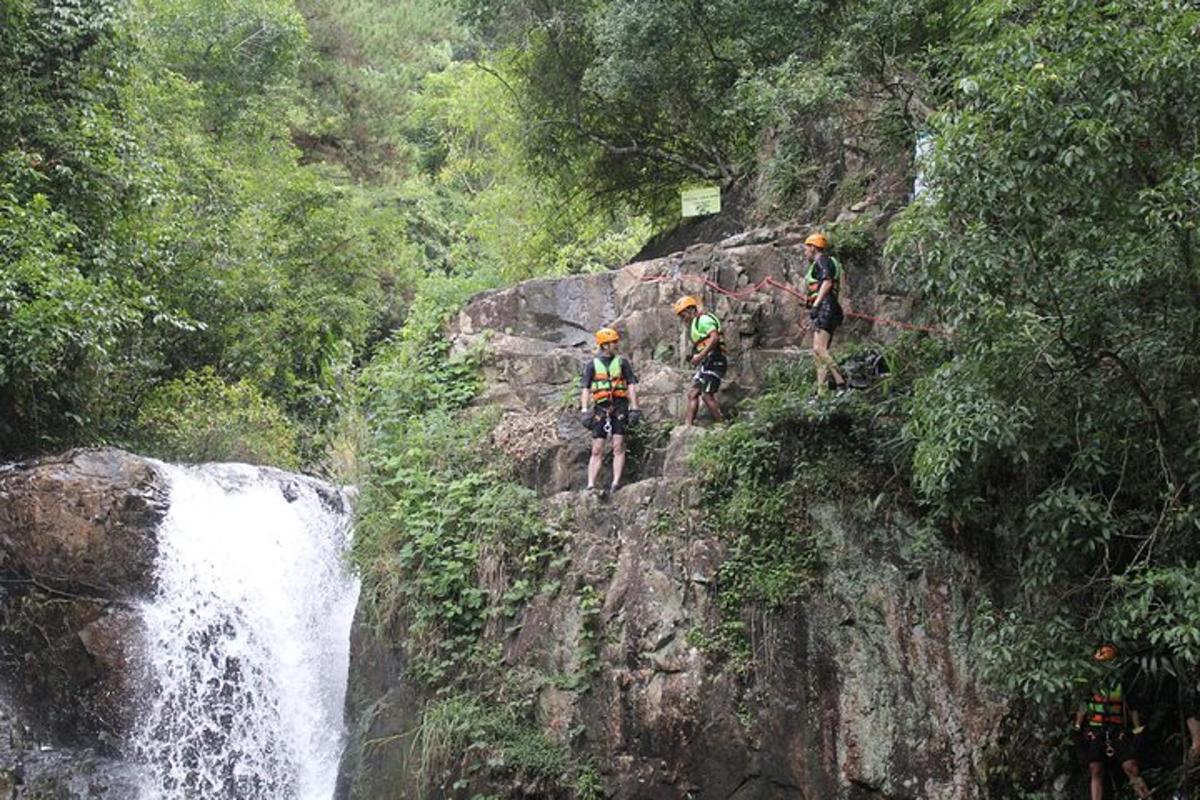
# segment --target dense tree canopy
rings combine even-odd
[[[501,84],[466,66],[438,75],[450,64],[452,43],[462,41],[453,11],[436,2],[374,3],[298,7],[289,0],[112,0],[3,0],[0,37],[0,452],[10,456],[83,442],[117,441],[153,447],[133,424],[138,407],[165,381],[201,387],[193,374],[205,368],[232,385],[244,380],[297,425],[301,459],[319,462],[331,421],[349,407],[350,376],[371,345],[399,322],[426,276],[455,274],[478,286],[541,272],[614,265],[635,249],[644,233],[635,220],[589,216],[585,225],[582,207],[555,203],[518,158],[510,101]]]
[[[931,301],[957,329],[958,353],[925,379],[914,398],[907,433],[913,446],[914,480],[936,518],[975,540],[995,536],[996,567],[1018,593],[1018,604],[998,616],[988,649],[1003,680],[1034,696],[1055,696],[1078,678],[1077,654],[1102,637],[1163,649],[1193,666],[1200,657],[1195,627],[1196,492],[1200,485],[1197,390],[1200,385],[1200,257],[1196,237],[1200,142],[1200,12],[1186,4],[976,3],[962,18],[964,45],[944,48],[937,92],[942,101],[930,124],[936,135],[932,193],[908,209],[890,245],[902,262],[921,268]],[[1057,622],[1046,631],[1046,608]]]
[[[387,238],[371,231],[372,212],[356,208],[341,191],[299,168],[286,129],[287,95],[307,36],[301,19],[288,4],[46,3],[9,2],[3,36],[0,189],[6,211],[0,218],[5,336],[0,346],[1,450],[18,451],[127,435],[131,407],[156,382],[208,364],[230,379],[251,378],[285,409],[317,419],[353,349],[366,342],[383,276],[389,272]]]
[[[620,0],[529,2],[525,0],[460,0],[463,12],[508,75],[530,131],[524,147],[538,169],[571,187],[587,190],[601,204],[612,197],[665,218],[681,184],[705,179],[728,187],[767,177],[764,213],[794,211],[798,196],[815,184],[824,191],[841,175],[842,132],[850,127],[877,141],[874,154],[907,147],[923,112],[914,100],[914,82],[929,36],[940,29],[947,1],[925,0],[897,3],[863,0],[847,3],[723,0],[719,2]],[[880,100],[867,121],[834,109],[855,98]]]

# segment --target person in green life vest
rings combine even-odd
[[[1114,644],[1107,643],[1100,646],[1093,655],[1093,660],[1107,668],[1107,673],[1096,681],[1087,701],[1075,713],[1074,727],[1081,752],[1090,770],[1090,800],[1103,800],[1105,765],[1110,762],[1119,763],[1127,776],[1131,786],[1139,798],[1149,798],[1150,792],[1141,775],[1136,753],[1138,738],[1144,730],[1138,710],[1130,706],[1121,681],[1117,662],[1118,650]]]
[[[692,296],[685,296],[676,301],[672,309],[688,326],[690,340],[693,348],[689,363],[696,368],[687,397],[685,426],[693,426],[701,398],[715,422],[723,422],[723,416],[715,397],[727,369],[727,361],[721,335],[721,324],[716,316],[701,309],[699,301]]]
[[[831,373],[837,393],[844,392],[847,386],[846,378],[838,369],[829,352],[833,334],[843,321],[844,315],[839,300],[841,269],[837,261],[826,254],[829,244],[827,237],[819,232],[806,237],[804,250],[809,266],[805,281],[806,287],[806,303],[814,330],[812,348],[816,366],[818,395],[826,390],[827,373]]]
[[[628,427],[636,425],[641,418],[636,389],[637,379],[630,361],[616,354],[620,336],[612,328],[602,328],[594,335],[599,350],[584,367],[580,395],[580,422],[593,435],[587,475],[587,489],[594,492],[604,455],[605,441],[611,436],[612,442],[613,466],[610,492],[615,492],[620,486],[626,457],[625,436]]]

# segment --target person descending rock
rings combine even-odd
[[[1105,765],[1110,762],[1119,763],[1127,776],[1131,786],[1139,798],[1148,798],[1150,793],[1145,781],[1141,776],[1136,753],[1137,738],[1143,730],[1138,711],[1130,706],[1122,685],[1117,662],[1118,650],[1114,644],[1107,643],[1100,646],[1093,655],[1094,661],[1105,666],[1107,671],[1095,684],[1088,699],[1075,715],[1074,726],[1081,753],[1089,768],[1091,800],[1103,800]]]
[[[631,362],[616,354],[620,335],[612,328],[602,328],[594,334],[599,350],[584,367],[580,395],[580,421],[593,435],[587,478],[587,490],[596,491],[595,484],[603,461],[605,440],[612,436],[613,465],[611,491],[616,491],[620,485],[625,459],[625,435],[628,427],[637,424],[641,417],[636,390],[637,379]]]
[[[828,240],[824,234],[814,233],[805,239],[805,256],[810,265],[806,277],[806,304],[809,309],[809,316],[814,328],[812,349],[816,366],[818,395],[826,390],[827,371],[831,372],[837,393],[845,391],[847,384],[845,377],[838,369],[829,352],[833,334],[843,321],[843,311],[839,302],[839,291],[841,272],[840,266],[835,259],[825,253],[829,246]]]
[[[696,368],[687,397],[687,407],[684,425],[693,426],[701,397],[715,422],[720,422],[724,419],[715,397],[727,368],[727,361],[721,335],[721,323],[715,315],[702,311],[698,300],[690,296],[683,296],[673,306],[674,311],[689,327],[689,335],[693,350],[690,362]]]

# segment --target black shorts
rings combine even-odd
[[[693,376],[692,386],[700,389],[703,394],[715,394],[719,388],[728,366],[727,358],[724,353],[717,352],[709,355],[700,365]]]
[[[593,439],[604,439],[611,435],[625,435],[628,425],[628,404],[613,405],[605,403],[594,407],[591,428]]]
[[[1120,764],[1126,761],[1137,759],[1136,737],[1126,731],[1111,730],[1106,733],[1102,728],[1084,727],[1079,742],[1079,751],[1084,760],[1089,763],[1106,761],[1110,760]],[[1111,748],[1112,755],[1108,755]]]
[[[818,307],[816,316],[812,318],[814,329],[825,331],[831,334],[842,324],[844,317],[843,310],[837,302],[832,300],[826,300]]]

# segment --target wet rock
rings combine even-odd
[[[145,595],[152,590],[152,569],[156,551],[154,532],[166,509],[164,485],[153,462],[115,450],[76,450],[61,457],[0,467],[0,574],[22,576],[51,588],[114,599],[127,599]]]
[[[131,604],[152,593],[157,527],[166,511],[166,481],[155,462],[112,449],[73,451],[63,455],[0,468],[0,574],[4,589],[0,599],[0,660],[11,666],[5,688],[13,707],[36,740],[62,746],[109,749],[131,726],[135,709],[131,692],[140,670],[132,655],[140,649],[142,630]]]
[[[136,777],[119,757],[120,742],[135,720],[134,688],[142,678],[137,658],[143,629],[131,605],[152,593],[157,527],[166,511],[166,482],[155,462],[115,450],[78,450],[54,457],[0,467],[0,667],[0,800],[40,800],[102,797],[124,800],[136,798]]]
[[[0,800],[91,800],[95,798],[109,798],[113,800],[134,800],[138,798],[136,770],[118,760],[102,754],[91,748],[62,747],[41,741],[20,719],[20,714],[8,700],[4,692],[0,690]]]

